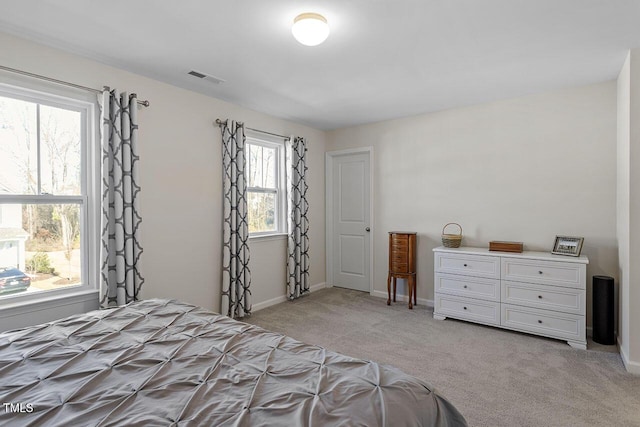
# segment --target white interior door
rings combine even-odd
[[[332,172],[332,221],[333,225],[332,246],[332,272],[331,277],[335,286],[370,292],[370,153],[345,154],[333,157],[331,174]]]

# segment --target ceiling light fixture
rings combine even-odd
[[[320,44],[326,40],[329,34],[329,27],[326,19],[322,15],[315,13],[302,13],[295,18],[292,28],[292,33],[296,40],[302,44],[308,46],[315,46]]]

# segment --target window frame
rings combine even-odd
[[[285,157],[285,141],[281,138],[268,136],[257,132],[247,131],[245,135],[246,162],[247,176],[250,172],[249,145],[266,147],[276,149],[276,188],[250,187],[247,180],[247,196],[249,192],[260,193],[276,194],[276,207],[275,218],[276,230],[269,231],[253,232],[249,231],[249,239],[273,236],[287,235],[287,199]]]
[[[45,193],[35,194],[0,194],[0,204],[71,204],[79,206],[81,273],[81,284],[66,287],[59,289],[28,293],[19,293],[0,296],[0,309],[26,304],[35,303],[91,293],[97,294],[99,288],[100,212],[100,174],[101,154],[97,112],[98,113],[97,98],[88,94],[79,95],[76,91],[70,90],[62,91],[56,86],[18,82],[0,83],[0,96],[12,98],[37,104],[79,112],[81,117],[80,142],[80,195],[54,195]],[[40,153],[38,154],[38,178],[41,174]],[[41,180],[39,179],[37,190],[41,191]]]

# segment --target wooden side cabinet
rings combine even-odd
[[[391,304],[391,285],[393,281],[393,301],[396,302],[396,278],[402,278],[407,280],[409,297],[408,308],[412,309],[415,304],[417,299],[416,294],[416,232],[389,232],[389,267],[387,287],[388,289],[388,296],[387,305]]]

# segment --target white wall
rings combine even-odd
[[[628,370],[640,374],[640,312],[634,307],[634,302],[640,300],[640,266],[636,260],[640,254],[640,172],[637,167],[640,162],[640,49],[634,49],[627,57],[617,80],[618,110],[617,139],[617,232],[619,251],[620,301],[619,305],[620,315],[620,325],[618,339],[621,355]]]
[[[265,238],[252,239],[250,243],[251,255],[251,270],[252,278],[258,278],[264,286],[252,286],[252,294],[254,302],[254,307],[261,308],[275,301],[282,302],[285,293],[279,284],[286,283],[286,263],[281,262],[282,257],[285,256],[287,249],[287,237],[269,237]],[[260,259],[260,263],[254,263],[254,258]],[[320,269],[323,265],[313,266]]]
[[[220,309],[221,249],[221,138],[219,128],[212,125],[216,118],[230,118],[245,122],[247,126],[285,135],[299,135],[308,138],[308,174],[310,207],[310,283],[315,284],[324,282],[324,168],[325,134],[321,131],[246,109],[239,106],[104,65],[100,63],[8,35],[0,33],[0,64],[98,89],[105,85],[125,91],[138,93],[140,99],[149,99],[151,107],[139,110],[140,184],[142,188],[140,203],[142,218],[141,238],[144,250],[141,263],[144,280],[143,297],[175,298],[216,310]],[[284,267],[286,260],[285,246],[282,239],[251,243],[252,287],[254,291],[254,304],[260,303],[260,299],[285,294],[284,272],[276,281],[270,273],[276,264]],[[0,70],[0,82],[14,77]]]
[[[550,251],[556,235],[583,236],[586,242],[582,252],[590,258],[588,270],[588,325],[591,321],[590,310],[591,276],[601,274],[617,276],[616,212],[616,84],[612,81],[599,84],[372,124],[327,132],[327,151],[372,145],[375,149],[374,170],[375,217],[374,290],[386,292],[388,231],[398,229],[418,232],[418,298],[433,299],[433,248],[440,245],[443,224],[454,221],[460,223],[464,230],[463,245],[487,247],[490,240],[523,241],[527,250]]]
[[[633,49],[630,54],[631,63],[630,68],[630,157],[630,203],[629,257],[630,273],[628,307],[629,319],[628,340],[629,344],[628,361],[627,368],[640,375],[640,312],[637,305],[640,300],[640,260],[640,49]]]

